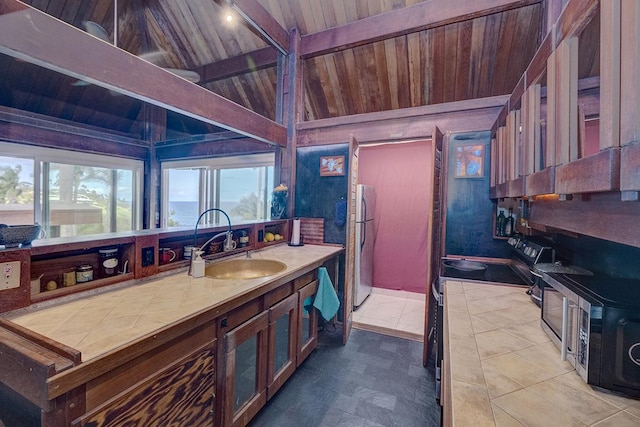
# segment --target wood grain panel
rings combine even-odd
[[[612,148],[567,164],[556,167],[555,186],[555,192],[559,194],[572,194],[590,192],[612,191],[620,188],[620,148]]]
[[[324,218],[300,218],[300,230],[301,236],[304,236],[304,242],[310,244],[320,244],[324,243]]]
[[[209,425],[213,423],[213,411],[215,396],[215,373],[214,354],[210,346],[205,346],[186,358],[177,362],[175,366],[125,392],[86,415],[75,421],[72,425],[85,427],[117,425]]]
[[[617,31],[615,19],[608,27],[603,26],[602,31],[610,32],[611,44],[611,49],[615,49],[616,36],[624,35],[620,41],[620,57],[621,61],[619,70],[616,65],[610,65],[612,68],[610,75],[612,79],[613,84],[617,83],[615,74],[611,73],[620,70],[620,80],[618,89],[623,88],[621,92],[617,93],[620,97],[620,136],[619,141],[620,145],[626,145],[630,143],[636,143],[640,141],[640,0],[623,0],[621,7],[621,28]],[[610,144],[600,138],[601,147],[605,144],[612,146],[616,146],[614,138]],[[615,85],[612,89],[611,103],[616,101]],[[603,55],[613,55],[613,57],[607,58],[613,61],[618,58],[613,53],[603,52]],[[606,113],[604,110],[600,120]],[[619,1],[612,1],[613,5]]]
[[[566,201],[539,201],[531,204],[530,217],[531,221],[555,228],[636,247],[640,247],[640,227],[637,227],[637,220],[640,216],[640,203],[621,202],[619,193],[612,193],[593,194],[588,202],[577,199]]]
[[[638,172],[638,165],[640,165],[640,144],[633,144],[622,147],[621,151],[620,180],[620,189],[624,191],[640,191],[640,175]]]

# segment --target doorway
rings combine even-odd
[[[428,241],[429,213],[431,208],[432,156],[431,139],[409,142],[366,145],[360,145],[358,156],[358,183],[376,187],[376,207],[374,219],[375,238],[373,264],[373,289],[371,294],[353,314],[354,327],[416,340],[423,339],[425,312],[425,287],[430,246]]]

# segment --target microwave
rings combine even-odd
[[[620,392],[633,397],[640,397],[640,307],[635,305],[640,303],[635,294],[640,298],[640,281],[627,279],[615,279],[598,276],[583,276],[543,273],[542,278],[542,296],[541,325],[543,329],[560,350],[562,360],[568,361],[588,384]]]

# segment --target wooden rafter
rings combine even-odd
[[[278,52],[273,48],[267,47],[255,51],[225,59],[204,65],[194,70],[201,75],[200,84],[208,83],[276,66],[278,58]]]
[[[288,31],[281,26],[257,0],[226,0],[231,6],[235,10],[278,50],[286,56],[289,52],[289,36]]]
[[[400,9],[356,21],[337,27],[304,36],[301,40],[300,55],[305,59],[343,50],[370,43],[432,28],[476,18],[530,5],[539,3],[543,0],[479,0],[475,1],[461,0],[431,0]]]

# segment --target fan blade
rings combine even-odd
[[[137,55],[138,57],[156,65],[163,60],[167,52],[164,50],[156,50],[158,51],[153,51]]]
[[[83,21],[83,25],[84,25],[87,32],[92,35],[106,42],[111,44],[110,38],[109,38],[108,34],[104,28],[98,24],[92,21]]]
[[[170,72],[191,82],[195,83],[199,82],[201,78],[199,74],[198,73],[194,71],[186,70],[171,68],[166,68],[162,67],[166,70]]]
[[[72,86],[77,87],[89,86],[90,84],[89,82],[82,80],[77,80],[71,84]]]

